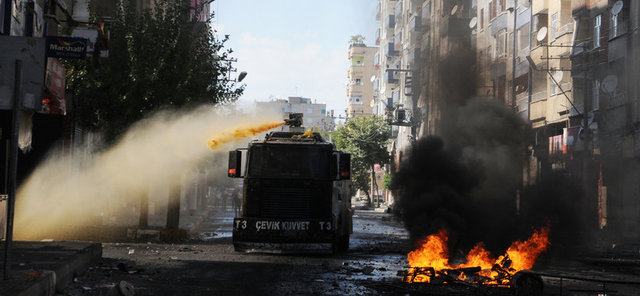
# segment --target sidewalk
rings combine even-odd
[[[73,280],[75,274],[83,273],[90,266],[98,262],[102,255],[102,247],[100,243],[78,242],[13,242],[11,249],[11,279],[4,281],[4,252],[5,244],[3,240],[0,250],[0,267],[0,296],[8,296],[55,295],[56,288],[62,289]]]

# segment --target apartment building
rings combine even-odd
[[[428,135],[444,135],[450,122],[456,120],[455,109],[471,96],[502,102],[528,123],[532,132],[526,143],[522,176],[523,186],[534,184],[560,170],[582,181],[584,194],[576,194],[576,204],[584,213],[590,229],[601,229],[618,234],[621,240],[632,241],[640,238],[636,230],[640,225],[640,188],[637,181],[640,176],[640,84],[634,82],[640,74],[636,61],[640,58],[640,41],[638,27],[640,20],[640,3],[628,0],[510,0],[440,1],[381,0],[378,5],[379,35],[379,51],[375,64],[378,69],[376,84],[378,115],[384,107],[395,132],[391,148],[395,165],[402,161],[414,139]],[[470,76],[459,69],[469,69]]]
[[[374,58],[378,47],[370,47],[362,43],[355,42],[350,45],[348,55],[350,62],[350,66],[347,75],[349,81],[346,94],[348,99],[346,114],[347,118],[368,115],[373,115],[374,98],[373,83],[372,77],[374,76]]]
[[[640,40],[637,32],[640,9],[640,4],[636,1],[601,1],[571,1],[571,11],[576,27],[573,37],[572,68],[571,74],[576,95],[576,102],[582,112],[572,123],[581,132],[579,145],[567,145],[575,151],[580,152],[589,157],[585,164],[585,173],[591,180],[588,197],[594,206],[593,212],[597,214],[597,227],[618,234],[621,241],[637,241],[640,237],[637,230],[640,225],[640,186],[636,185],[640,174],[640,166],[637,161],[640,156],[640,111],[638,107],[639,87],[635,80],[640,73],[636,62],[640,56]]]
[[[303,126],[307,128],[314,128],[323,131],[332,131],[335,126],[335,120],[333,116],[333,110],[327,112],[326,108],[326,104],[314,102],[311,98],[297,97],[289,97],[286,99],[277,99],[261,102],[255,102],[256,112],[262,112],[259,110],[270,110],[278,112],[282,114],[284,119],[290,113],[303,113]]]

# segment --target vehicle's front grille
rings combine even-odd
[[[289,187],[285,188],[281,187],[269,187],[265,186],[263,189],[262,208],[262,217],[281,218],[297,218],[312,217],[313,192],[313,187]]]

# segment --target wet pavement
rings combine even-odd
[[[212,208],[207,219],[201,222],[189,242],[178,244],[163,244],[152,242],[103,244],[103,259],[86,273],[78,277],[65,291],[65,295],[105,295],[123,281],[131,284],[136,295],[512,295],[513,291],[508,288],[473,287],[465,285],[403,284],[400,272],[408,269],[406,255],[409,251],[408,236],[401,223],[388,214],[381,211],[359,210],[355,212],[350,248],[348,252],[332,255],[295,255],[251,254],[235,252],[231,242],[231,230],[234,213],[228,209]],[[545,286],[544,295],[640,295],[640,286],[633,284],[640,276],[640,265],[622,266],[581,261],[568,258],[553,258],[536,266],[536,270],[553,276],[543,278]],[[603,279],[611,281],[603,284]],[[585,281],[576,278],[593,280]]]

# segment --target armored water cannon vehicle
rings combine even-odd
[[[250,142],[247,148],[241,148],[229,152],[229,165],[228,176],[234,178],[243,178],[243,194],[241,214],[233,220],[233,242],[235,250],[250,252],[314,252],[318,253],[343,251],[348,249],[352,224],[350,155],[337,150],[334,144],[325,140],[319,133],[295,129],[302,127],[302,113],[293,113],[286,122],[291,131],[276,131],[268,133],[263,140],[257,140]]]

